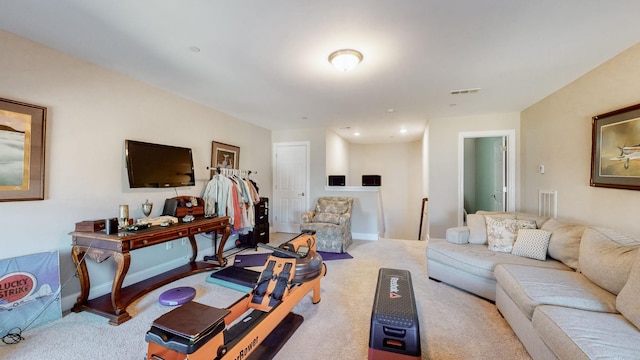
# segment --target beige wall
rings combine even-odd
[[[209,176],[206,167],[210,164],[212,139],[241,147],[240,167],[258,172],[251,177],[258,182],[263,197],[271,195],[271,132],[219,112],[82,61],[0,30],[0,97],[48,107],[46,154],[46,201],[0,202],[0,258],[7,258],[44,251],[59,250],[61,259],[61,278],[63,283],[75,274],[70,255],[71,238],[67,234],[74,229],[74,223],[83,220],[116,217],[119,204],[129,204],[132,217],[142,217],[140,206],[147,198],[155,204],[152,216],[161,214],[164,199],[178,195],[201,195]],[[197,186],[172,189],[129,189],[124,158],[124,139],[132,139],[193,148]],[[173,249],[167,250],[161,245],[136,251],[126,281],[135,280],[137,274],[146,277],[165,270],[176,259],[184,264],[191,249],[177,241]],[[92,278],[92,297],[110,291],[111,266],[101,264]],[[199,235],[200,256],[211,253],[212,240]],[[62,293],[68,298],[79,291],[79,283],[73,279]]]
[[[440,238],[444,237],[447,228],[458,226],[458,161],[459,157],[458,150],[459,133],[464,132],[506,130],[515,130],[516,138],[516,159],[518,159],[520,128],[520,117],[518,113],[484,115],[449,118],[439,118],[430,120],[428,130],[428,152],[429,172],[428,178],[429,236]],[[516,209],[518,206],[518,199],[516,199]],[[519,182],[516,177],[516,186]]]
[[[325,190],[327,172],[333,165],[328,164],[329,160],[349,164],[349,186],[360,186],[362,174],[382,174],[382,184],[381,193],[383,210],[385,218],[384,225],[386,232],[385,236],[406,239],[417,239],[418,235],[422,185],[422,141],[403,144],[376,144],[372,145],[350,144],[335,138],[335,133],[318,129],[305,129],[301,130],[285,130],[273,131],[273,142],[309,141],[311,145],[311,183],[309,200],[313,203],[319,196],[358,196],[357,192],[347,191]],[[362,195],[362,204],[355,203],[352,233],[375,234],[378,228],[376,213],[376,194],[366,193]],[[347,159],[334,160],[343,155],[348,156]],[[332,150],[328,147],[338,147]]]
[[[636,45],[522,112],[522,195],[522,209],[529,211],[538,211],[538,190],[558,190],[558,216],[589,224],[610,227],[629,232],[638,232],[636,209],[640,200],[640,191],[590,187],[591,136],[591,117],[632,105],[640,102],[640,45]],[[540,174],[537,167],[541,164],[545,164],[545,174]],[[640,162],[631,162],[632,166],[640,166]]]
[[[326,175],[346,175],[346,183],[348,186],[351,182],[350,177],[350,143],[333,131],[327,129],[326,134]]]
[[[369,144],[370,145],[351,144],[351,168],[350,172],[352,181],[349,185],[360,186],[362,182],[362,175],[382,175],[382,185],[380,189],[384,216],[384,223],[386,231],[385,237],[400,239],[417,239],[418,235],[421,204],[421,180],[422,170],[421,141],[416,141],[409,143]]]

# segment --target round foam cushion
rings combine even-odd
[[[195,289],[191,287],[179,287],[170,289],[162,293],[159,297],[159,303],[163,305],[172,306],[180,305],[185,303],[191,300],[195,297],[196,293]]]

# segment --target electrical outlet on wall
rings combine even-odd
[[[181,241],[181,245],[184,246],[188,245],[187,244],[187,239],[185,238],[184,237]]]
[[[172,249],[173,247],[173,241],[169,241],[165,243],[166,245],[166,250]]]

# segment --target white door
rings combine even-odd
[[[309,172],[309,148],[310,146],[308,142],[296,142],[292,143],[274,143],[274,157],[273,161],[274,167],[274,188],[273,193],[274,201],[272,205],[273,223],[275,232],[295,233],[299,233],[302,213],[308,210]]]
[[[494,196],[495,204],[494,211],[506,211],[506,161],[505,161],[507,149],[506,145],[506,136],[503,136],[494,146],[494,157],[495,161],[494,172]]]

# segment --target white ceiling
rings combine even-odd
[[[0,28],[227,113],[240,119],[271,129],[332,128],[353,143],[378,143],[415,140],[420,138],[428,119],[491,113],[519,112],[640,41],[640,0],[433,0],[180,0],[0,0]],[[364,60],[354,71],[345,73],[333,69],[327,60],[330,53],[341,48],[355,48],[364,54]],[[477,94],[451,95],[451,90],[481,88]],[[400,134],[400,128],[407,128],[407,134]],[[362,136],[352,137],[357,130]]]

